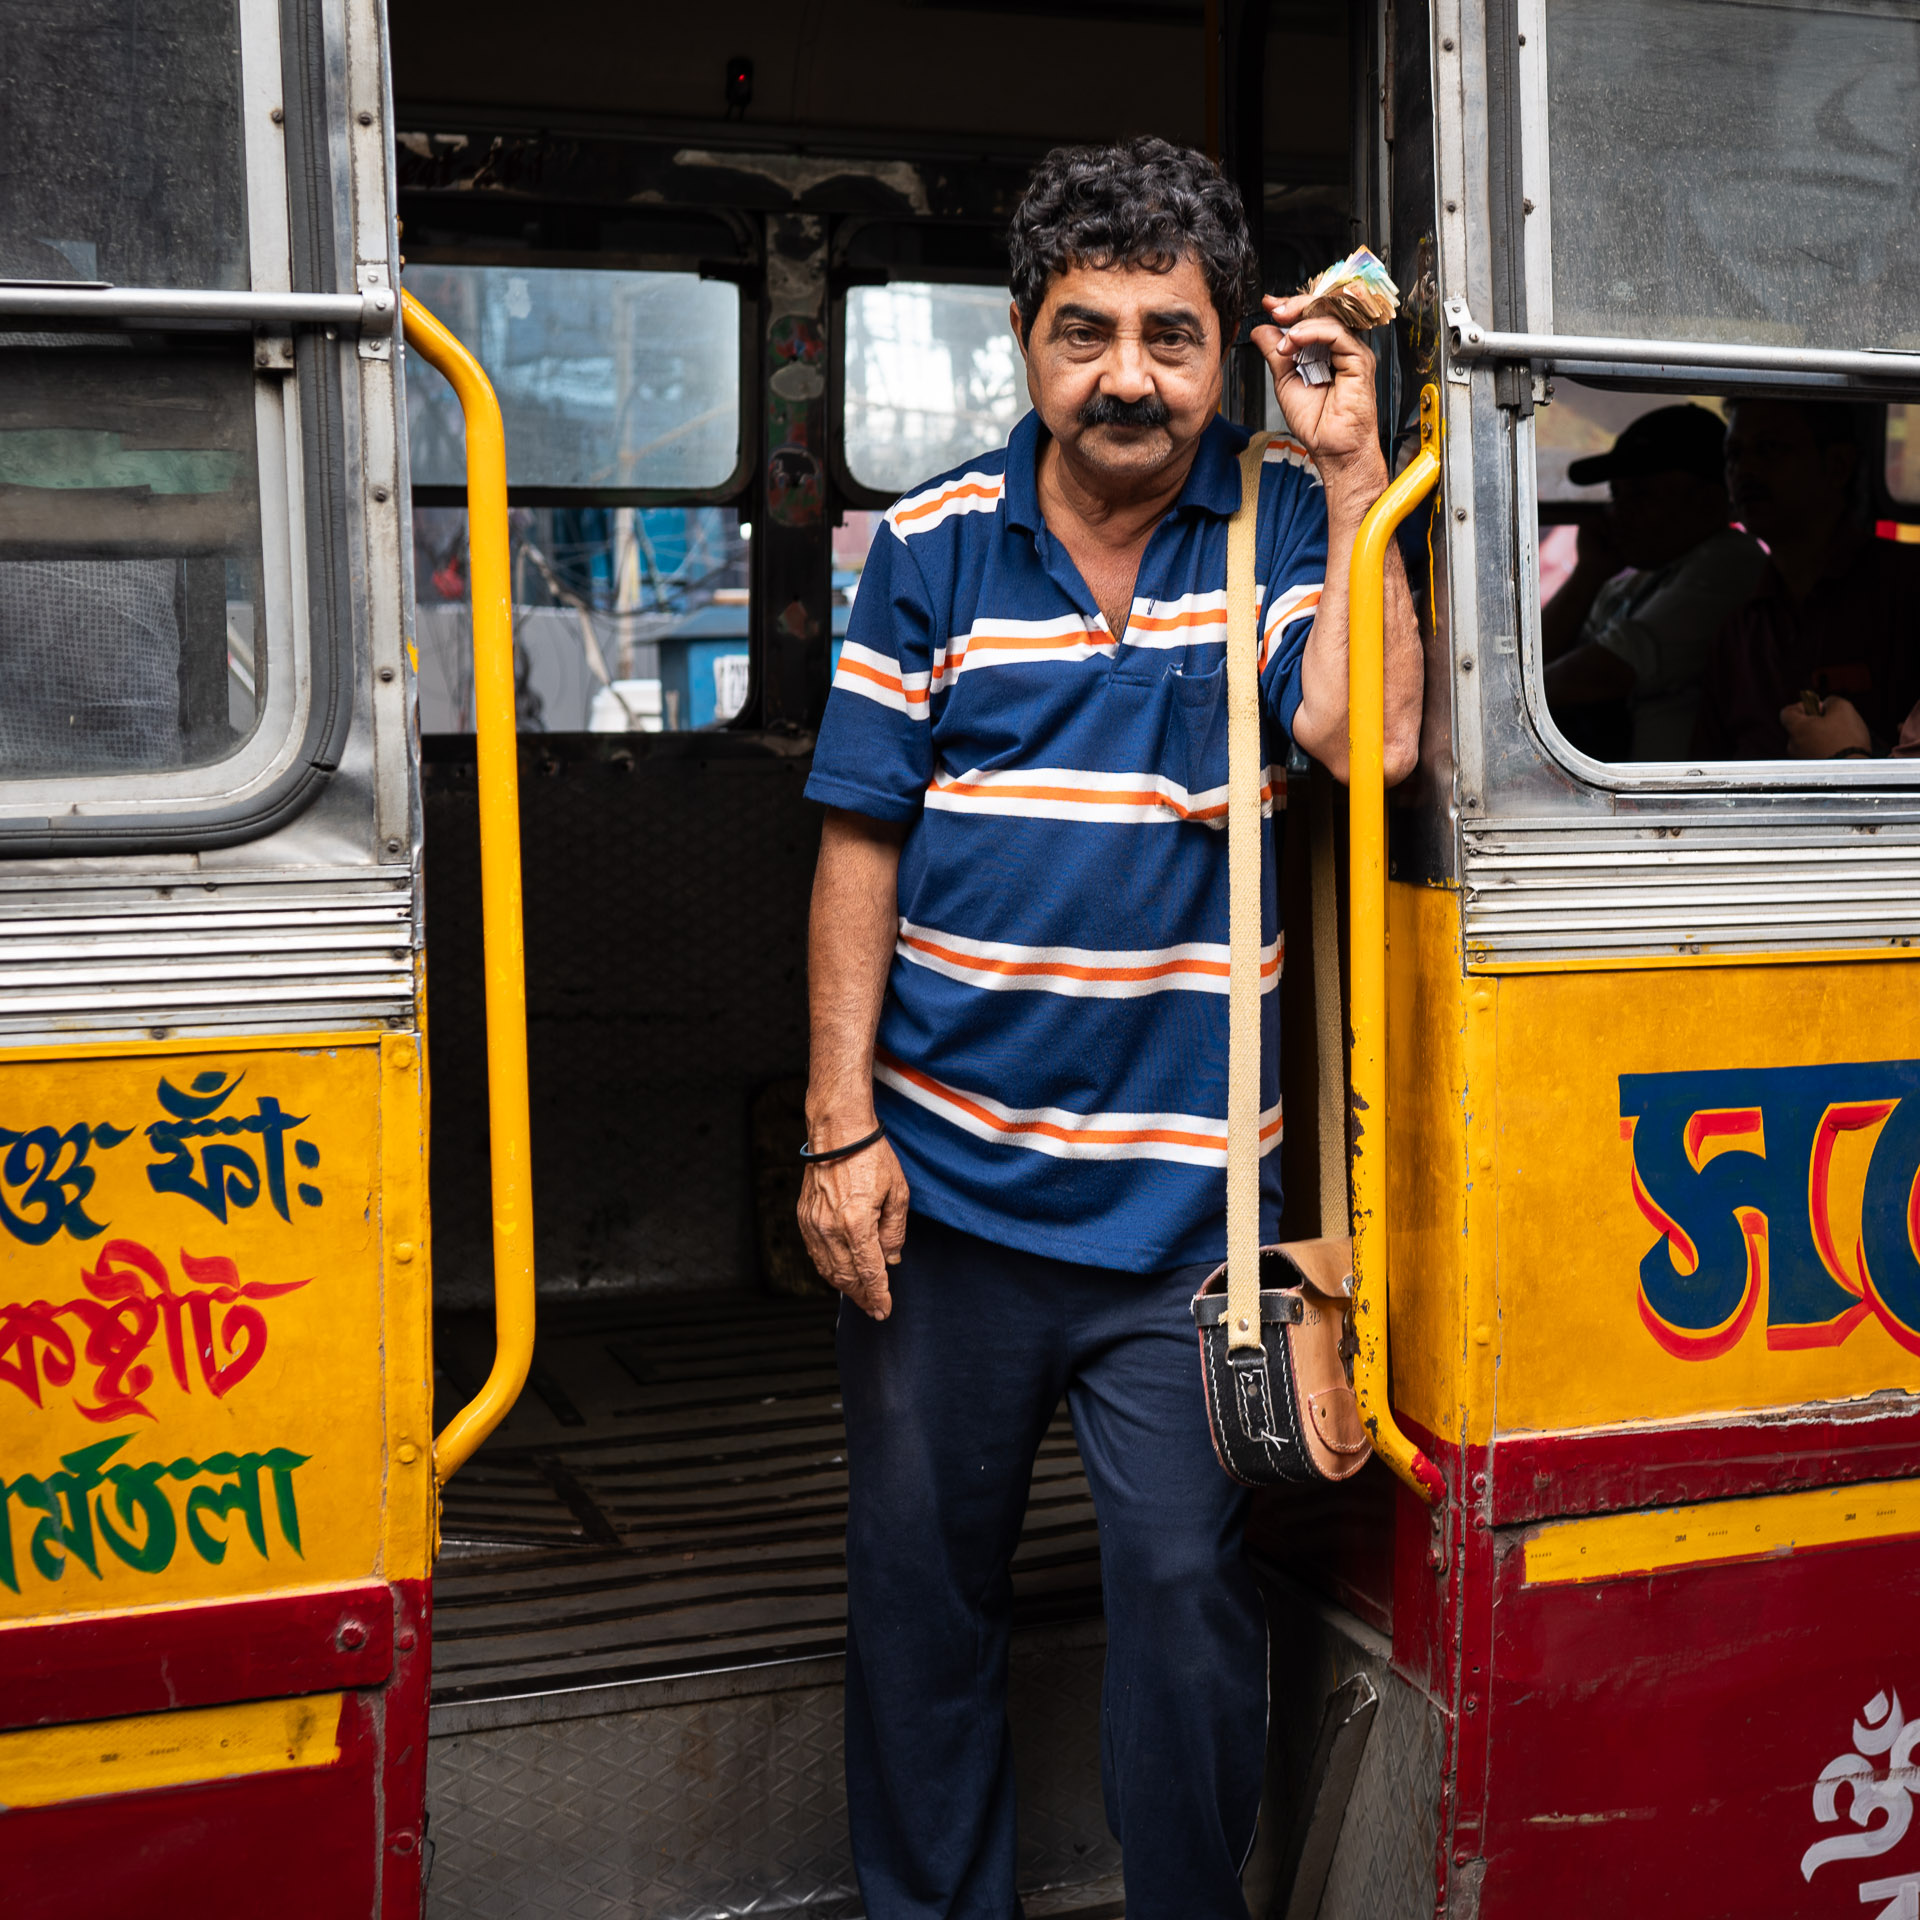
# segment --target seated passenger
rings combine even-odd
[[[1920,692],[1920,549],[1875,539],[1865,521],[1851,408],[1839,404],[1754,400],[1735,407],[1727,443],[1728,485],[1735,513],[1768,547],[1771,554],[1756,595],[1729,618],[1714,642],[1694,742],[1695,754],[1715,758],[1777,758],[1790,753],[1786,708],[1801,707],[1806,720],[1820,719],[1822,703],[1842,722],[1832,696],[1841,696],[1865,730],[1864,743],[1824,727],[1802,729],[1801,753],[1890,752]]]
[[[1574,744],[1601,758],[1679,759],[1689,751],[1708,650],[1726,615],[1752,595],[1765,565],[1764,555],[1754,540],[1731,528],[1724,470],[1724,428],[1715,414],[1694,404],[1657,409],[1630,424],[1608,452],[1572,463],[1568,477],[1580,486],[1609,481],[1612,504],[1603,518],[1581,526],[1575,571],[1542,610],[1545,687],[1553,717]]]

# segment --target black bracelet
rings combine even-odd
[[[804,1164],[811,1165],[820,1164],[845,1158],[863,1150],[884,1138],[884,1126],[877,1126],[874,1130],[855,1142],[830,1150],[814,1151],[809,1143],[804,1143],[799,1152],[799,1158]]]

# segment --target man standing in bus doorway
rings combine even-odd
[[[849,1441],[847,1776],[853,1851],[871,1920],[1016,1915],[1014,1786],[1005,1703],[1013,1555],[1040,1438],[1064,1392],[1097,1508],[1107,1633],[1102,1775],[1132,1920],[1245,1920],[1239,1877],[1253,1842],[1267,1735],[1267,1629],[1241,1548],[1247,1498],[1211,1454],[1188,1300],[1224,1252],[1227,969],[1225,606],[1227,533],[1246,435],[1218,417],[1224,366],[1256,268],[1239,196],[1201,155],[1147,139],[1051,153],[1033,177],[1011,223],[1012,319],[1034,404],[1005,447],[906,495],[890,511],[867,564],[806,791],[828,808],[811,911],[809,1141],[800,1223],[818,1268],[843,1293],[838,1354]],[[1290,425],[1263,462],[1257,538],[1262,689],[1275,761],[1283,732],[1343,778],[1347,762],[1347,573],[1360,520],[1385,487],[1370,353],[1332,320],[1296,321],[1301,300],[1266,301],[1271,323],[1254,330]],[[1400,779],[1416,759],[1422,674],[1418,631],[1397,557],[1388,577],[1386,770]],[[1279,1215],[1277,861],[1264,854],[1263,1238]],[[1332,384],[1308,386],[1293,362],[1309,341],[1331,349]]]

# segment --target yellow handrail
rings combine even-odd
[[[1375,1452],[1429,1506],[1445,1497],[1445,1484],[1436,1467],[1397,1425],[1390,1401],[1388,1341],[1387,1132],[1386,1029],[1387,1022],[1384,755],[1384,570],[1389,543],[1400,525],[1432,489],[1439,478],[1437,389],[1429,384],[1421,394],[1421,448],[1368,512],[1356,540],[1350,567],[1349,632],[1351,1090],[1355,1121],[1352,1165],[1357,1397]]]
[[[534,1347],[535,1299],[515,686],[504,433],[498,400],[479,362],[410,293],[402,292],[404,342],[446,378],[459,398],[465,422],[489,1103],[496,1351],[492,1368],[477,1397],[458,1413],[434,1441],[435,1482],[442,1488],[509,1413],[527,1379]]]

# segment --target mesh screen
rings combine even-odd
[[[0,561],[0,750],[0,772],[17,775],[168,767],[180,764],[182,749],[180,705],[180,563],[166,560]]]

